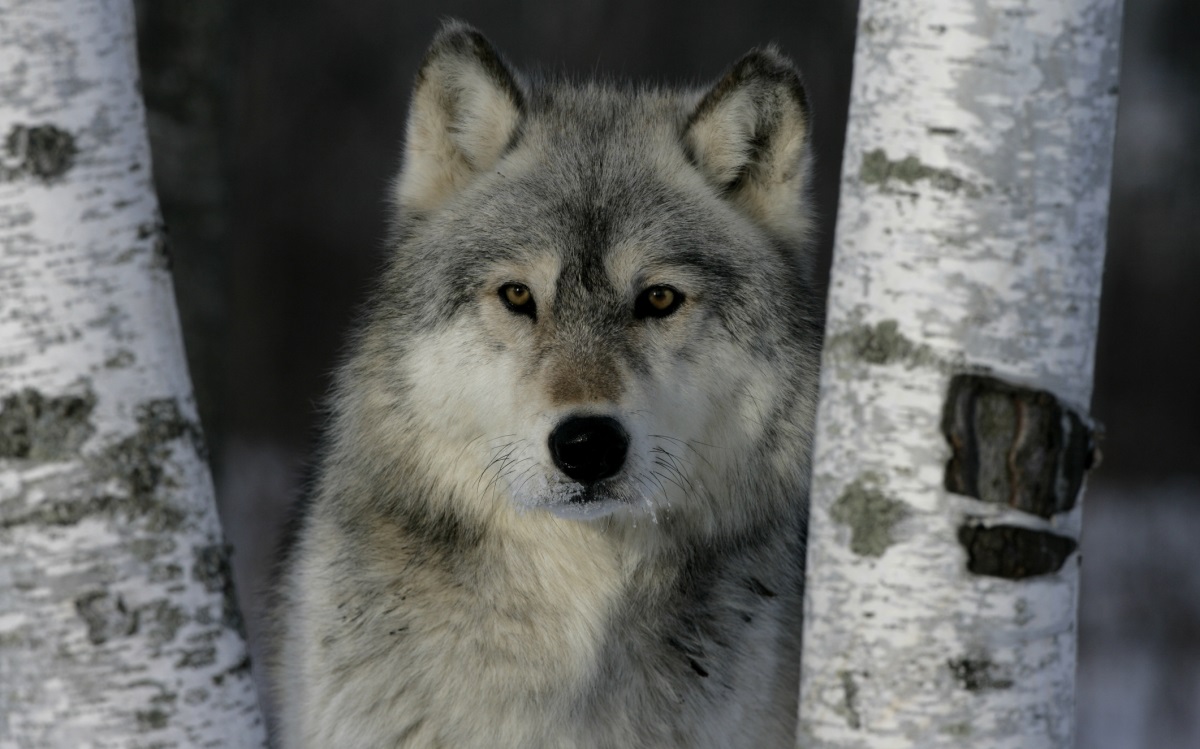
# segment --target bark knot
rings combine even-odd
[[[945,488],[951,492],[1007,506],[1046,518],[1073,509],[1086,472],[1098,461],[1095,433],[1086,421],[1048,392],[1015,386],[991,377],[959,374],[952,379],[944,407],[941,428],[953,452],[946,467]]]
[[[968,554],[967,567],[974,574],[1017,580],[1058,572],[1077,547],[1076,540],[1049,532],[1009,525],[986,526],[975,522],[968,522],[959,528],[958,539]]]

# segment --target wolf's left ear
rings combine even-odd
[[[422,211],[434,208],[463,187],[478,174],[494,166],[516,133],[522,115],[525,97],[516,77],[481,33],[462,22],[450,21],[444,25],[434,39],[417,76],[407,125],[404,164],[397,185],[398,197],[402,206]]]
[[[803,239],[809,223],[806,195],[810,159],[809,146],[810,116],[805,92],[795,66],[773,47],[749,52],[702,98],[686,124],[684,143],[703,175],[726,196],[772,230],[790,238]]]

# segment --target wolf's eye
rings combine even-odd
[[[640,318],[649,317],[665,317],[675,312],[683,302],[684,298],[683,294],[667,286],[653,286],[644,290],[639,296],[635,304],[635,315]]]
[[[499,292],[500,299],[509,310],[515,313],[526,315],[535,318],[536,308],[530,290],[522,284],[509,283],[500,287]]]

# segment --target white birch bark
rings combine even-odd
[[[252,747],[264,745],[264,733],[229,584],[229,573],[187,375],[151,172],[137,77],[131,0],[0,0],[0,749],[56,747]]]
[[[1023,473],[1054,450],[1026,450],[1036,439],[1024,418],[1042,419],[1043,437],[1061,426],[1060,438],[1078,441],[1081,425],[1045,398],[1019,404],[1017,395],[998,393],[977,403],[976,437],[991,453],[980,460],[981,499],[946,490],[951,447],[942,429],[943,413],[953,375],[972,372],[1052,394],[1083,416],[1090,400],[1116,101],[1120,0],[862,0],[832,276],[813,483],[798,747],[819,748],[975,747],[1029,749],[1070,747],[1073,741],[1076,602],[1078,587],[1079,484],[1084,466],[1059,466],[1041,513],[1011,507]],[[973,541],[979,528],[994,544],[991,558],[975,559]]]

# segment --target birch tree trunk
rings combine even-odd
[[[1062,748],[1072,746],[1081,483],[1093,453],[1088,417],[1115,119],[1120,0],[862,0],[830,297],[813,485],[798,745],[806,749],[919,747]]]
[[[151,172],[138,87],[131,0],[0,0],[0,749],[56,747],[262,747],[264,736],[236,608],[183,354]]]

